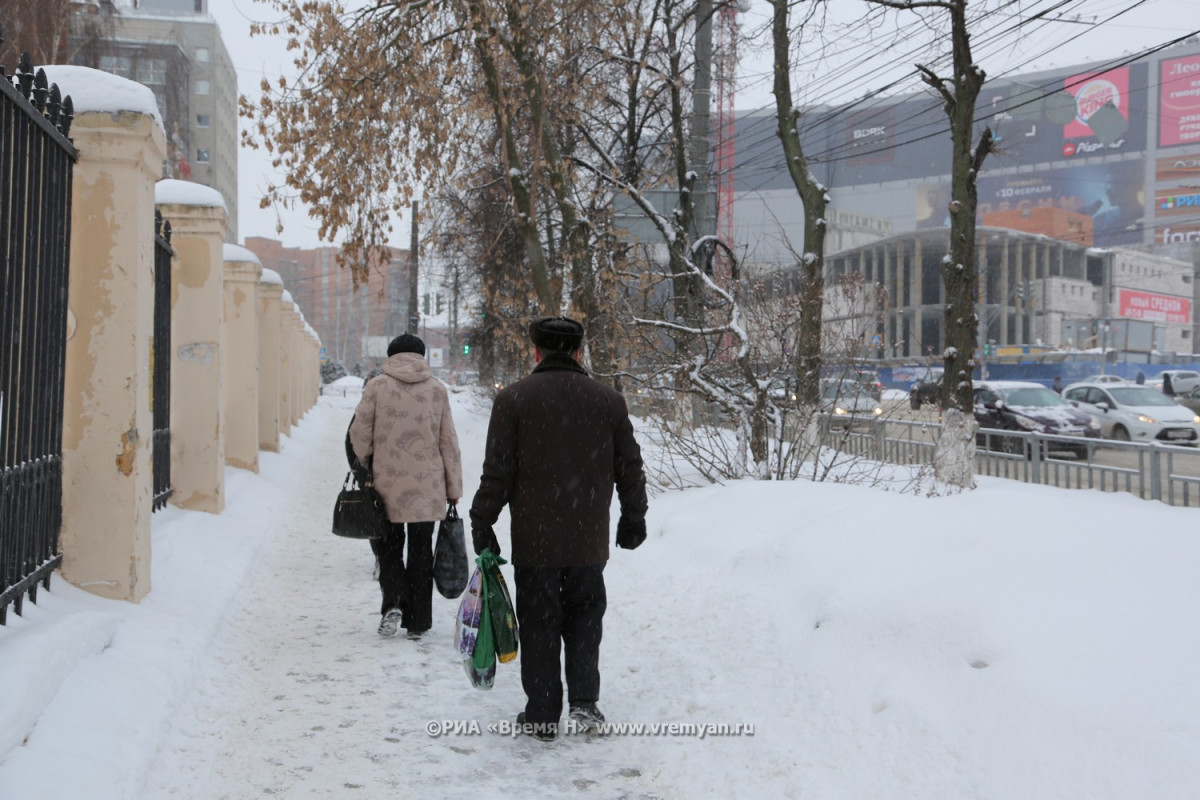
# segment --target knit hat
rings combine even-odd
[[[545,316],[535,318],[531,321],[529,329],[531,342],[541,350],[564,353],[572,353],[580,349],[582,345],[584,328],[581,323],[563,316]]]
[[[399,353],[415,353],[424,357],[426,350],[424,342],[419,338],[410,334],[406,333],[393,339],[389,344],[387,350],[388,358]]]

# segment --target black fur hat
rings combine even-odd
[[[420,338],[410,334],[406,333],[393,339],[389,344],[387,351],[388,358],[398,353],[414,353],[424,356],[426,351],[425,344]]]
[[[582,346],[584,329],[581,323],[563,316],[541,316],[533,319],[530,323],[530,339],[535,346],[544,351],[571,353],[578,351]]]

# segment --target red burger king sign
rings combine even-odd
[[[1122,68],[1100,73],[1088,73],[1067,78],[1065,89],[1075,98],[1076,118],[1064,127],[1064,138],[1071,139],[1090,137],[1095,135],[1088,121],[1097,111],[1110,103],[1128,120],[1127,100],[1129,81],[1128,68]]]

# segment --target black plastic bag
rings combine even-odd
[[[343,487],[338,495],[333,516],[332,531],[335,535],[348,538],[361,539],[383,538],[391,528],[383,501],[371,485],[361,485],[348,473]]]
[[[443,597],[450,599],[459,598],[467,587],[469,572],[465,540],[464,526],[455,505],[450,505],[445,518],[439,526],[435,548],[433,567],[433,578],[438,591]]]

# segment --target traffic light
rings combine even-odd
[[[436,293],[435,298],[435,314],[439,315],[443,312],[444,306],[444,299],[442,295]]]

